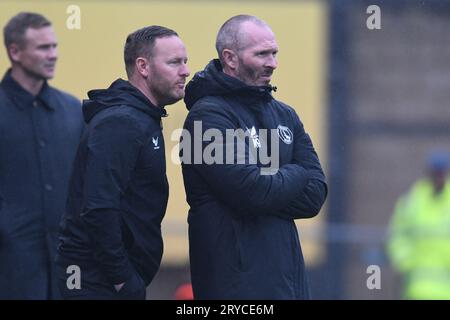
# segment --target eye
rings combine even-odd
[[[169,62],[167,62],[171,65],[177,65],[182,63],[183,62],[179,59],[175,59],[173,60],[169,60]]]
[[[43,50],[46,51],[50,49],[55,49],[57,46],[57,44],[44,44],[46,45],[41,45],[37,47],[39,50]]]

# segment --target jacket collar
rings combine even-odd
[[[46,80],[43,85],[43,86],[37,96],[34,96],[22,87],[11,75],[11,68],[5,74],[1,82],[1,86],[5,89],[5,93],[10,97],[13,103],[18,109],[23,110],[28,106],[33,104],[33,102],[37,100],[47,109],[51,111],[55,109],[54,106],[54,101],[51,94],[51,89]]]

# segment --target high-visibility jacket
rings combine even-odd
[[[388,246],[388,251],[394,267],[406,277],[405,297],[409,299],[450,299],[450,180],[447,181],[441,193],[435,194],[431,180],[423,179],[415,183],[409,192],[400,198],[397,202],[390,226],[390,236]]]

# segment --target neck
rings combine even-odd
[[[154,106],[159,106],[159,105],[156,99],[151,93],[146,83],[142,78],[142,80],[133,78],[131,78],[130,77],[129,82],[146,96]]]
[[[20,68],[14,68],[14,66],[11,70],[11,76],[15,81],[19,83],[19,85],[33,96],[37,96],[44,84],[45,80],[41,78],[41,79],[36,78],[29,75],[22,69]]]

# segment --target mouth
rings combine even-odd
[[[181,89],[184,89],[185,83],[186,82],[179,82],[175,84],[177,85],[176,86]]]
[[[273,73],[274,70],[270,68],[266,68],[261,75],[262,78],[265,78],[270,79],[272,77]]]
[[[267,83],[269,83],[271,80],[272,75],[261,75],[261,80]]]

